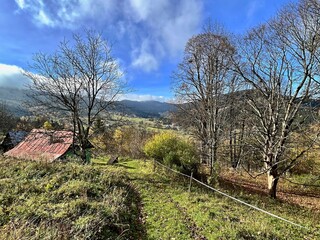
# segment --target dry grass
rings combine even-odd
[[[278,191],[277,196],[279,200],[291,204],[295,204],[299,206],[307,208],[320,213],[320,188],[316,187],[305,186],[291,183],[285,179],[280,179],[278,186]],[[261,175],[255,178],[253,178],[246,173],[247,172],[236,171],[232,169],[223,169],[220,174],[220,183],[225,187],[230,188],[234,190],[243,191],[250,193],[256,193],[267,197],[268,192],[267,185],[267,180],[265,175]],[[298,177],[292,177],[288,179],[290,179],[295,182],[303,183],[306,177],[298,179]]]

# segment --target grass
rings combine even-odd
[[[124,171],[117,169],[103,168],[92,166],[85,166],[74,163],[56,163],[52,164],[0,159],[0,239],[118,239],[137,239],[141,237],[144,231],[139,218],[139,206],[140,202],[139,195],[129,183]]]
[[[278,202],[283,201],[291,204],[292,205],[297,205],[302,206],[315,212],[320,213],[320,196],[319,187],[320,183],[319,179],[319,175],[311,174],[298,175],[297,174],[281,178],[278,184],[277,193]],[[227,186],[230,188],[234,189],[234,192],[252,192],[259,193],[266,196],[268,192],[267,187],[266,175],[261,175],[255,178],[251,178],[248,174],[242,171],[236,171],[229,168],[225,168],[221,170],[220,179],[221,184]],[[305,187],[304,184],[308,184]]]
[[[296,227],[267,215],[239,204],[193,182],[191,188],[191,192],[188,191],[189,180],[167,171],[158,166],[154,172],[152,162],[140,160],[120,159],[120,163],[113,166],[105,165],[109,158],[105,157],[94,160],[92,165],[81,165],[74,163],[58,163],[50,164],[11,160],[0,160],[0,239],[139,239],[143,240],[174,239],[312,239],[319,239],[320,215],[312,210],[254,194],[250,194],[229,189],[222,189],[227,193],[308,228],[304,229]]]
[[[319,226],[320,216],[307,209],[252,194],[245,194],[241,192],[229,192],[229,194],[237,195],[237,197],[266,210],[309,228],[308,230],[293,226],[265,214],[249,208],[219,195],[200,186],[193,184],[191,189],[191,193],[188,192],[188,180],[179,177],[175,174],[171,174],[158,168],[154,173],[152,169],[153,167],[149,161],[145,162],[137,160],[121,162],[118,166],[128,172],[130,180],[137,188],[140,193],[142,201],[144,220],[146,228],[146,239],[316,239],[320,237],[319,232],[314,232]]]

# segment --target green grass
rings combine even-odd
[[[188,191],[188,180],[179,177],[175,174],[171,174],[158,168],[154,173],[152,163],[135,160],[121,163],[117,166],[124,169],[128,172],[130,180],[137,188],[141,195],[147,239],[200,239],[205,236],[208,239],[320,239],[320,235],[316,235],[313,231],[320,227],[319,222],[320,216],[309,210],[295,206],[289,205],[278,201],[263,197],[241,193],[229,193],[235,195],[239,198],[280,216],[309,228],[309,230],[299,228],[252,209],[228,199],[193,183],[190,194]]]
[[[191,192],[188,191],[189,180],[181,177],[157,167],[155,172],[151,161],[120,159],[120,163],[113,166],[105,165],[109,158],[105,157],[93,160],[93,165],[81,165],[74,163],[61,163],[47,164],[24,161],[6,160],[0,160],[0,239],[149,239],[153,240],[164,239],[304,239],[320,239],[319,232],[315,232],[319,227],[320,214],[310,210],[278,201],[252,194],[247,194],[240,191],[232,192],[227,189],[222,190],[232,195],[280,216],[309,228],[309,230],[299,228],[235,202],[192,182]]]
[[[139,195],[129,182],[124,172],[120,169],[98,167],[73,163],[57,163],[49,164],[24,161],[18,161],[11,159],[6,160],[0,159],[0,239],[128,239],[136,239],[143,236],[144,231],[139,219],[139,206],[140,202]]]

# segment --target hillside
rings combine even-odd
[[[148,118],[149,117],[157,117],[155,118],[162,116],[167,113],[173,111],[177,110],[176,109],[175,105],[163,102],[153,101],[140,101],[142,102],[127,100],[123,100],[117,103],[118,107],[117,109],[126,113],[130,115],[135,115],[138,117]]]
[[[123,100],[116,102],[115,107],[115,112],[120,112],[127,115],[133,115],[138,117],[149,118],[158,118],[162,116],[170,111],[173,111],[177,108],[172,104],[163,102],[151,101],[140,101]],[[6,103],[11,111],[17,116],[30,115],[28,110],[24,103],[28,100],[27,95],[30,91],[26,89],[6,88],[0,87],[0,102]]]
[[[117,165],[116,169],[125,169],[131,182],[139,192],[141,199],[143,221],[146,228],[146,239],[200,239],[204,240],[219,239],[278,239],[319,239],[320,235],[319,229],[315,230],[319,227],[320,213],[309,209],[262,197],[260,195],[248,194],[227,189],[220,189],[225,192],[251,204],[308,228],[306,229],[295,226],[233,201],[193,182],[192,182],[190,194],[188,191],[190,180],[165,169],[157,165],[155,172],[151,161],[144,162],[137,160],[127,160]],[[95,163],[103,167],[107,159],[95,160]]]
[[[178,107],[174,104],[164,102],[152,101],[143,101],[121,100],[121,101],[116,101],[114,111],[123,114],[145,118],[158,118],[166,115],[167,113],[176,111]],[[0,87],[0,102],[3,102],[7,104],[13,113],[17,116],[29,115],[31,114],[28,110],[25,104],[29,90],[25,89],[9,88]],[[235,98],[238,103],[244,102],[247,95],[252,95],[252,90],[242,90],[228,95],[224,95],[221,101],[227,101],[226,99],[229,97]],[[307,99],[302,106],[309,107],[319,108],[320,104],[320,100],[316,99]]]
[[[85,166],[74,163],[59,163],[49,164],[9,159],[5,160],[0,158],[0,240],[17,239],[140,239],[144,231],[139,220],[139,197],[135,189],[131,186],[124,172],[119,169],[108,169],[95,166]]]
[[[319,224],[320,216],[319,212],[277,201],[267,198],[262,198],[254,194],[239,193],[223,189],[223,191],[249,203],[301,225],[308,229],[298,227],[233,201],[193,182],[188,192],[190,180],[157,166],[155,172],[151,161],[131,160],[127,159],[114,166],[105,165],[109,158],[103,157],[94,160],[92,165],[80,165],[76,163],[56,163],[48,164],[0,158],[0,239],[139,239],[143,240],[152,239],[200,239],[204,240],[219,239],[319,239]]]
[[[30,115],[29,110],[28,112],[27,108],[24,103],[26,102],[28,90],[25,89],[9,88],[0,87],[0,102],[1,102],[5,103],[13,114],[17,116]]]

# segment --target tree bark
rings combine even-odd
[[[81,155],[80,153],[81,157],[80,155],[82,161],[83,161],[84,164],[87,164],[88,163],[86,157],[86,149],[82,147],[81,148]]]
[[[274,199],[278,198],[277,197],[277,186],[279,178],[274,176],[271,172],[272,171],[268,171],[267,176],[268,184],[268,188],[269,196]]]
[[[233,129],[231,125],[229,132],[229,148],[230,162],[232,167],[235,168],[235,160],[234,156],[235,158],[233,143],[233,135],[232,137]]]

